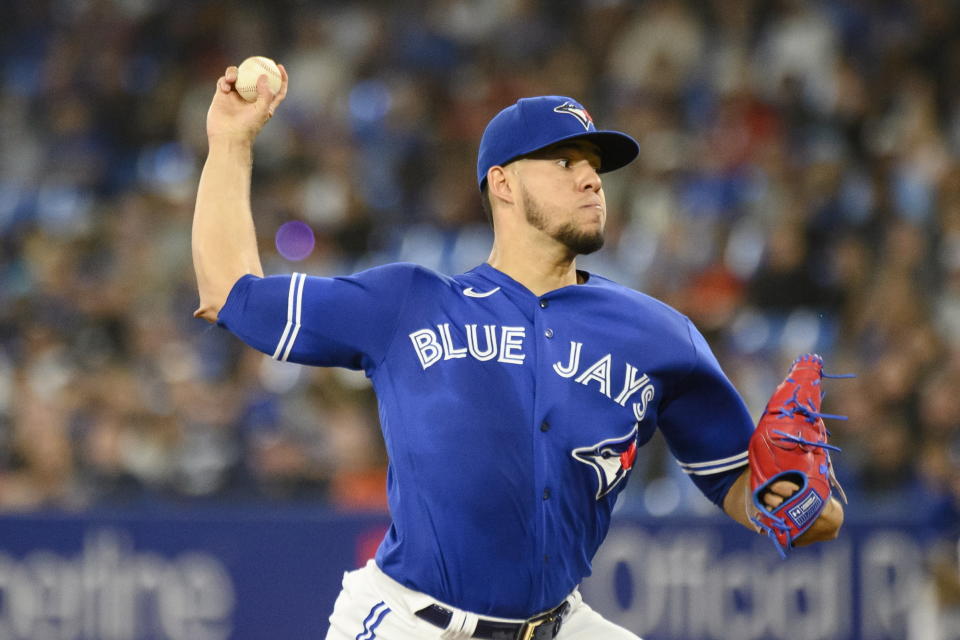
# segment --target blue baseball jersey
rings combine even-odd
[[[324,278],[302,275],[240,278],[219,315],[219,322],[254,348],[284,361],[364,370],[374,384],[389,461],[388,496],[392,524],[375,557],[380,568],[398,582],[457,607],[483,615],[522,619],[557,605],[591,571],[591,560],[608,531],[613,506],[631,471],[638,449],[659,427],[674,456],[705,495],[718,504],[747,461],[747,445],[754,426],[742,399],[726,378],[702,336],[686,317],[657,300],[596,275],[579,272],[587,281],[538,296],[488,263],[452,278],[412,264],[390,264],[346,277]]]

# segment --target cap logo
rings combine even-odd
[[[569,101],[567,101],[562,104],[554,108],[553,111],[559,113],[567,114],[577,119],[586,130],[590,130],[591,128],[595,128],[593,122],[592,118],[586,109],[577,106]]]

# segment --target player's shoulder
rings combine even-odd
[[[408,262],[392,262],[388,263],[366,267],[356,272],[355,275],[371,274],[375,274],[387,276],[402,276],[409,277],[413,274],[422,271],[429,271],[420,265]]]
[[[650,295],[625,286],[602,276],[591,274],[590,282],[606,294],[616,311],[603,315],[619,318],[643,329],[640,333],[647,345],[655,345],[655,349],[683,361],[695,360],[702,337],[694,324],[687,316],[665,302]]]
[[[601,275],[590,273],[589,283],[610,297],[611,301],[619,305],[624,305],[630,310],[642,315],[637,317],[652,318],[676,326],[685,332],[689,322],[687,316],[668,304],[650,295],[628,287]]]
[[[454,279],[449,276],[418,264],[407,262],[394,262],[368,268],[353,275],[361,279],[373,279],[390,282],[398,286],[403,285],[412,288],[449,287],[456,286]]]

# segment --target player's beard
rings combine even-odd
[[[566,222],[555,228],[550,228],[548,216],[540,206],[534,200],[526,188],[522,188],[522,195],[526,219],[529,224],[562,244],[576,255],[588,255],[598,250],[604,245],[604,238],[602,229],[595,232],[586,232],[578,229],[573,222]]]

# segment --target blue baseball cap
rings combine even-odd
[[[572,98],[561,96],[540,96],[522,99],[498,113],[488,124],[480,141],[477,170],[478,185],[482,189],[486,180],[486,175],[490,167],[502,165],[561,141],[580,139],[586,139],[599,146],[601,158],[600,174],[623,167],[635,159],[639,152],[639,144],[630,136],[621,132],[609,130],[597,130],[590,115],[582,105]]]

